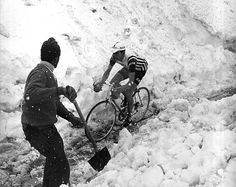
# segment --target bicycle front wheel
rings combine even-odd
[[[144,118],[149,108],[150,99],[150,95],[149,90],[145,87],[140,87],[134,92],[133,97],[134,104],[133,105],[132,120],[135,122],[137,122]]]
[[[110,101],[105,100],[98,103],[91,109],[86,118],[87,125],[89,130],[93,137],[95,142],[98,142],[106,138],[110,133],[116,121],[116,109],[113,103],[108,102]]]

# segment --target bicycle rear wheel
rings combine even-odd
[[[132,116],[132,121],[137,122],[144,118],[148,110],[150,101],[150,95],[149,90],[145,87],[139,87],[133,94],[133,102],[134,100]]]
[[[108,102],[110,101],[105,100],[98,103],[91,109],[86,118],[88,129],[91,133],[96,143],[106,138],[110,133],[116,121],[116,109],[113,103]]]

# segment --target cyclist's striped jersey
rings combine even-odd
[[[129,66],[133,65],[135,66],[135,70],[138,71],[147,71],[148,65],[146,60],[142,58],[140,58],[136,56],[131,56],[129,57],[128,58],[128,66],[131,67]]]
[[[148,66],[148,64],[146,60],[137,56],[138,55],[130,55],[126,52],[125,51],[125,55],[122,61],[120,61],[116,59],[115,59],[113,55],[112,56],[110,60],[110,65],[112,66],[116,63],[117,63],[123,66],[131,71],[145,71],[146,73]]]

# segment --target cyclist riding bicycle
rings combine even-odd
[[[115,90],[114,88],[112,95],[114,99],[118,98],[120,93],[122,93],[125,97],[125,101],[127,102],[128,106],[127,116],[123,124],[124,127],[126,127],[132,122],[131,119],[131,114],[133,107],[133,100],[132,95],[135,90],[142,79],[145,75],[148,67],[148,64],[146,60],[128,52],[127,51],[125,47],[121,42],[117,42],[112,48],[113,53],[110,59],[110,62],[102,77],[102,78],[99,82],[95,83],[94,84],[94,91],[97,92],[101,91],[103,85],[108,78],[110,73],[112,69],[116,62],[117,63],[124,67],[116,73],[110,82],[110,83],[114,85]],[[126,79],[129,79],[127,83],[126,84],[121,86],[120,82]]]

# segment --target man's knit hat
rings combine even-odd
[[[57,42],[53,37],[50,37],[49,39],[42,44],[41,51],[41,60],[45,61],[50,62],[56,57],[59,57],[61,52],[60,47]]]

